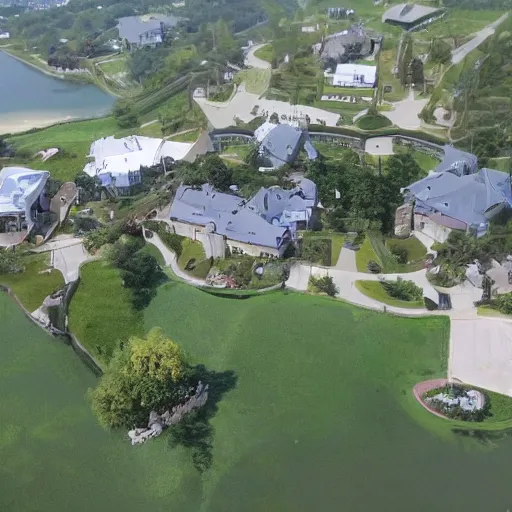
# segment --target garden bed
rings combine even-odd
[[[377,281],[369,281],[359,280],[355,282],[356,288],[362,293],[367,296],[382,303],[390,306],[411,309],[420,309],[425,308],[424,300],[418,301],[408,301],[396,299],[389,295],[384,288],[381,282]]]

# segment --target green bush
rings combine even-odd
[[[387,127],[392,125],[392,122],[386,117],[382,115],[372,115],[368,114],[361,117],[357,122],[357,127],[363,130],[371,131],[372,130],[376,130]]]
[[[147,229],[156,233],[161,239],[168,248],[175,252],[178,259],[181,255],[183,250],[183,242],[185,239],[185,237],[169,232],[165,223],[156,221],[145,221],[144,226]]]
[[[368,271],[372,273],[380,273],[382,270],[380,265],[376,262],[372,260],[370,260],[369,262],[368,260],[367,267]]]
[[[406,264],[408,261],[408,250],[404,247],[396,246],[392,246],[390,249],[392,254],[396,257],[398,263],[402,264]]]
[[[23,271],[23,265],[22,265],[18,254],[11,249],[0,249],[0,274],[12,274],[19,273]]]
[[[320,293],[325,293],[330,296],[335,296],[339,291],[338,287],[335,284],[332,277],[328,276],[318,277],[310,276],[309,281],[310,286],[315,292]]]
[[[399,276],[396,281],[392,281],[382,280],[381,283],[388,295],[399,300],[410,301],[420,301],[423,297],[423,290],[412,281],[402,279]]]
[[[305,260],[327,266],[331,266],[331,249],[332,243],[331,239],[311,236],[307,236],[302,239],[300,257]]]
[[[213,258],[206,258],[196,264],[193,269],[188,272],[193,276],[200,279],[205,279],[208,275],[213,263]]]

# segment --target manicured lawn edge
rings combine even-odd
[[[425,307],[423,301],[406,301],[395,299],[389,296],[382,285],[379,281],[371,281],[357,280],[355,283],[356,288],[362,293],[367,296],[382,303],[390,306],[399,307],[410,309],[424,309]]]
[[[360,248],[356,253],[356,265],[358,272],[369,273],[367,266],[369,261],[374,261],[378,263],[382,267],[381,263],[378,258],[374,250],[370,240],[368,236],[366,236],[364,241]]]

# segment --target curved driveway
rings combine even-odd
[[[264,69],[271,69],[271,64],[266,61],[261,59],[254,55],[256,51],[262,48],[269,43],[254,45],[248,52],[245,59],[244,64],[249,67]]]

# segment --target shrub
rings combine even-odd
[[[387,293],[392,297],[400,300],[409,301],[420,301],[423,297],[423,290],[412,281],[402,279],[399,276],[396,281],[392,281],[382,280],[381,283]]]
[[[310,276],[309,280],[309,284],[312,289],[318,293],[325,293],[330,296],[335,296],[339,291],[338,287],[335,284],[332,277],[328,276],[318,277]]]
[[[302,239],[301,250],[301,258],[314,263],[318,263],[322,265],[329,266],[331,265],[331,239],[316,237],[305,237]]]
[[[20,259],[17,253],[10,249],[4,249],[0,251],[0,274],[12,274],[19,273],[23,271],[23,267],[20,261]]]
[[[397,246],[392,246],[390,250],[392,254],[396,257],[398,263],[402,264],[406,264],[408,261],[408,251],[405,247]]]
[[[374,273],[380,273],[382,270],[380,265],[376,262],[372,260],[370,260],[367,264],[367,268],[369,272]]]
[[[167,231],[167,227],[165,223],[156,221],[146,221],[143,226],[148,229],[157,233],[167,247],[176,253],[177,259],[181,256],[183,249],[183,243],[184,237]]]

